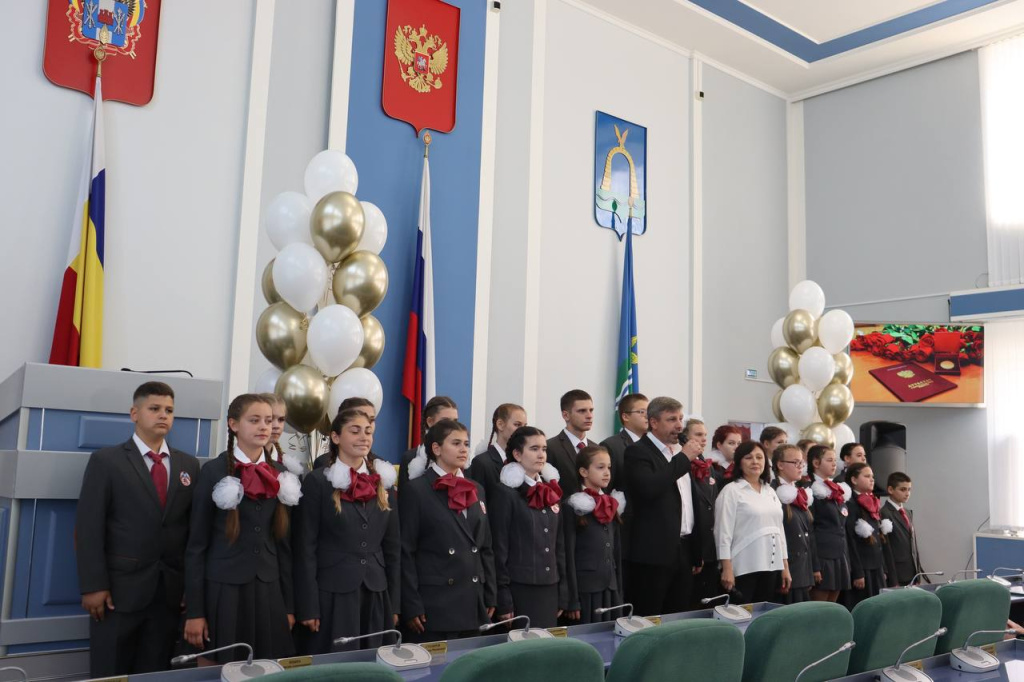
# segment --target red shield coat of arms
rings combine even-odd
[[[103,100],[119,101],[140,106],[148,103],[153,97],[161,0],[49,0],[43,66],[46,77],[57,85],[93,94],[97,63],[93,51],[101,47],[105,56],[103,67]]]
[[[460,9],[439,0],[389,0],[387,12],[382,97],[382,106],[388,116],[411,124],[418,133],[427,128],[445,134],[455,127],[457,98],[457,74]]]

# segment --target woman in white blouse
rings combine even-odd
[[[755,441],[745,441],[735,451],[732,481],[721,490],[716,502],[715,537],[721,568],[721,584],[729,592],[736,590],[744,603],[753,603],[772,600],[778,584],[785,590],[791,582],[781,503],[770,485],[765,454],[760,444]]]

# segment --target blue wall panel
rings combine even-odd
[[[0,498],[0,571],[6,567],[7,555],[7,548],[10,531],[11,512],[13,500],[9,498]],[[0,604],[3,600],[4,581],[0,579]]]
[[[994,569],[998,567],[1011,568],[1024,568],[1024,538],[1008,538],[977,537],[976,542],[976,567],[982,571],[979,576],[991,575]],[[1005,571],[1000,573],[1005,576]]]
[[[196,456],[201,457],[209,457],[217,453],[211,453],[210,449],[212,421],[208,420],[200,420],[199,425],[199,432]]]
[[[40,450],[40,443],[41,433],[43,426],[43,410],[39,408],[31,408],[29,411],[26,448],[30,450]]]
[[[9,646],[7,650],[9,655],[55,651],[60,651],[80,649],[89,649],[89,640],[71,640],[73,641],[54,642],[14,645]]]
[[[17,443],[18,431],[20,423],[20,410],[13,413],[6,418],[0,421],[0,450],[12,450],[17,449]]]
[[[386,216],[389,229],[388,242],[381,253],[389,272],[389,291],[383,303],[374,313],[385,329],[386,345],[383,357],[374,369],[383,384],[384,402],[377,424],[374,451],[393,462],[405,448],[408,428],[408,403],[401,395],[401,378],[409,309],[417,229],[423,146],[409,124],[387,117],[381,107],[381,90],[384,53],[394,48],[385,33],[386,3],[379,0],[357,0],[352,55],[347,150],[359,169],[359,198],[377,204]],[[435,286],[436,371],[438,393],[453,397],[459,405],[461,420],[468,423],[470,414],[475,296],[485,26],[488,3],[484,0],[450,0],[449,4],[461,7],[457,123],[451,134],[434,134],[430,154],[432,192],[431,207],[432,240]]]
[[[25,618],[28,610],[28,598],[31,580],[31,566],[33,531],[36,504],[36,500],[18,500],[19,510],[18,532],[16,548],[14,581],[11,599],[12,604],[10,618],[15,619]]]
[[[37,410],[33,409],[30,416],[27,449],[32,450],[77,452],[88,454],[100,448],[122,443],[130,439],[134,431],[134,425],[127,415],[48,409],[41,420],[42,444],[40,449],[39,426],[34,423]],[[170,446],[190,454],[196,455],[197,434],[200,428],[198,418],[180,418],[175,420],[172,430],[167,439]]]
[[[80,615],[81,611],[73,540],[76,500],[23,500],[21,506],[11,619]]]

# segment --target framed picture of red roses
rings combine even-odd
[[[979,407],[984,405],[984,327],[979,325],[871,323],[855,323],[855,334],[848,350],[854,370],[850,386],[857,404],[907,404],[955,407]]]

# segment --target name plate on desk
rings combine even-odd
[[[988,653],[993,656],[996,656],[996,644],[985,645],[979,648]]]
[[[420,646],[433,656],[442,656],[446,654],[448,649],[447,641],[436,641],[434,642],[429,642],[421,644]]]
[[[277,662],[286,670],[309,666],[313,664],[312,656],[295,656],[297,657],[292,657],[280,659]]]
[[[658,616],[647,616],[646,619],[654,625],[662,625],[662,619],[660,615]]]
[[[547,630],[553,637],[560,638],[565,638],[568,636],[567,627],[553,627],[551,628],[547,628]]]
[[[910,667],[914,668],[918,670],[923,671],[923,660],[918,660],[916,661],[908,662],[904,664]]]
[[[743,608],[750,613],[753,614],[754,609],[753,604],[743,604],[742,607]]]

